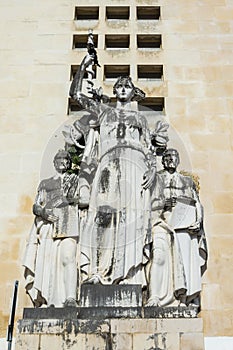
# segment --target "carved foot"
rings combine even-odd
[[[159,297],[150,297],[146,304],[145,303],[145,307],[149,307],[153,306],[157,307],[155,306],[159,307],[161,306],[160,302]]]
[[[63,307],[77,307],[77,303],[75,299],[70,297],[68,298],[67,298],[63,305],[65,306]]]
[[[95,275],[92,276],[92,277],[83,282],[83,284],[96,284],[101,283],[99,276]]]
[[[126,279],[123,280],[118,284],[123,285],[128,285],[129,283],[130,282]]]

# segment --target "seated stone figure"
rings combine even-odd
[[[149,275],[149,295],[148,306],[159,306],[174,305],[178,302],[186,305],[193,304],[198,305],[199,296],[201,289],[201,276],[205,269],[207,256],[207,251],[202,223],[203,219],[202,209],[194,183],[190,176],[184,176],[177,172],[177,167],[180,161],[178,152],[174,149],[167,149],[163,155],[162,160],[164,169],[157,174],[156,182],[152,197],[152,222],[153,226],[152,231],[153,239],[152,260]]]
[[[56,170],[55,176],[41,181],[33,209],[35,220],[32,229],[30,233],[23,263],[25,267],[26,289],[36,307],[44,305],[60,307],[63,306],[76,306],[77,280],[77,247],[79,231],[78,208],[77,202],[78,182],[78,176],[67,171],[71,169],[71,159],[69,153],[63,150],[59,150],[54,158],[54,166]]]

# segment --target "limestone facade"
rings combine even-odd
[[[26,241],[33,219],[31,208],[40,178],[40,170],[45,148],[51,136],[68,117],[67,112],[69,108],[68,95],[72,66],[77,65],[85,54],[85,49],[75,47],[74,35],[86,34],[91,25],[90,20],[75,20],[75,7],[99,7],[99,19],[92,20],[94,34],[98,35],[98,51],[101,67],[97,72],[96,84],[103,86],[105,92],[111,96],[112,78],[106,78],[105,66],[118,65],[129,65],[129,71],[136,85],[145,90],[149,98],[159,97],[157,109],[171,125],[174,141],[170,146],[184,145],[189,161],[183,165],[185,169],[199,175],[201,188],[200,197],[205,209],[205,225],[210,253],[208,268],[203,281],[202,312],[205,336],[233,336],[232,249],[233,238],[231,230],[233,222],[232,154],[233,70],[232,58],[233,40],[233,4],[231,0],[179,0],[175,2],[171,0],[109,0],[104,2],[87,0],[64,0],[40,1],[39,5],[35,0],[10,1],[2,0],[0,6],[0,30],[1,36],[0,79],[0,157],[2,165],[0,199],[1,232],[0,237],[0,299],[0,337],[5,336],[11,303],[13,284],[16,279],[20,279],[20,289],[18,301],[17,318],[22,318],[22,308],[31,304],[24,291],[23,270],[21,263]],[[164,67],[162,77],[147,80],[138,76],[138,65],[155,65]],[[153,6],[160,7],[160,18],[155,20],[141,20],[137,18],[136,6],[140,7]],[[106,18],[106,6],[129,6],[129,19],[117,20]],[[106,43],[106,35],[129,35],[129,48],[117,49],[106,48],[111,40]],[[161,46],[152,48],[138,48],[139,35],[161,35]],[[153,125],[153,116],[149,121]]]

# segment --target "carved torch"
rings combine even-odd
[[[93,69],[93,65],[96,65],[100,67],[98,60],[97,53],[94,44],[94,39],[92,30],[90,29],[89,31],[87,43],[87,50],[89,54],[89,55],[93,57],[93,64],[90,64],[86,69],[88,75],[88,79],[87,81],[88,85],[87,87],[88,93],[94,94],[93,93],[93,84],[94,86],[93,80],[95,73]]]
[[[87,50],[89,54],[93,57],[93,63],[89,65],[86,69],[88,75],[87,84],[88,82],[87,88],[87,92],[91,94],[92,94],[94,100],[98,100],[97,101],[106,103],[110,100],[108,96],[104,95],[102,87],[96,88],[94,90],[93,85],[94,85],[93,80],[95,74],[93,70],[93,65],[98,65],[96,66],[101,67],[98,61],[97,52],[94,45],[94,40],[93,33],[91,29],[89,29],[89,31],[87,43]]]

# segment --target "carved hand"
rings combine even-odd
[[[177,199],[174,197],[172,197],[165,200],[165,209],[171,209],[173,206],[174,208],[177,202]]]
[[[189,229],[187,230],[195,231],[195,232],[200,230],[201,223],[199,222],[201,221],[197,221],[195,222],[187,228]]]
[[[83,65],[81,66],[85,69],[89,66],[94,64],[94,56],[89,54],[87,54],[84,58],[81,65]]]
[[[50,209],[46,209],[44,208],[42,212],[42,215],[41,215],[44,220],[52,222],[56,222],[58,219],[58,217],[54,215],[52,210]]]

